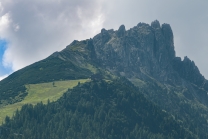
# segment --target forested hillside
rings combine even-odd
[[[174,138],[172,139],[196,138],[196,134],[195,136],[181,126],[173,117],[160,109],[145,98],[138,89],[125,79],[114,81],[96,81],[88,82],[84,84],[80,84],[76,87],[67,91],[57,102],[50,102],[46,105],[40,103],[35,106],[29,105],[24,105],[21,110],[16,111],[16,115],[12,118],[6,117],[5,124],[2,124],[0,137],[3,139],[7,138],[12,139],[22,138],[27,139],[63,139],[67,138],[72,139],[86,138],[90,139],[94,138],[107,139],[105,138],[114,139],[136,139],[140,138],[145,139],[159,139]]]

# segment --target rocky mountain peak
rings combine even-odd
[[[174,43],[174,38],[172,30],[170,25],[165,23],[161,25],[158,20],[154,20],[151,25],[144,23],[139,23],[131,29],[126,30],[124,25],[121,25],[118,30],[107,30],[103,28],[100,33],[91,39],[84,41],[73,41],[69,46],[73,48],[74,51],[77,46],[82,46],[88,50],[84,52],[90,57],[86,58],[89,60],[95,61],[103,68],[108,70],[114,74],[120,76],[124,76],[130,79],[137,78],[147,81],[154,79],[162,83],[168,83],[177,85],[181,84],[184,79],[198,86],[202,86],[208,90],[208,82],[201,74],[194,62],[187,57],[182,60],[178,57],[175,56]],[[79,59],[87,59],[83,57],[84,58],[76,58]],[[81,63],[79,60],[75,63]]]
[[[103,28],[101,31],[102,41],[103,44],[109,41],[110,37],[110,36],[107,30]]]
[[[100,34],[96,35],[93,39],[94,46],[97,57],[101,62],[104,67],[108,69],[117,74],[122,74],[129,78],[137,77],[142,78],[146,78],[147,75],[149,75],[159,79],[162,81],[167,81],[168,72],[163,72],[161,77],[161,73],[165,68],[169,67],[170,63],[175,56],[175,52],[174,47],[172,30],[168,24],[163,24],[161,28],[159,21],[155,20],[150,25],[145,23],[138,23],[138,25],[128,30],[126,30],[124,25],[121,25],[117,31],[102,29]]]
[[[152,22],[151,25],[152,28],[160,28],[160,24],[158,20],[156,20]]]
[[[97,58],[99,59],[101,65],[105,68],[118,75],[124,76],[128,78],[140,78],[144,80],[149,80],[149,76],[150,76],[161,82],[171,82],[174,84],[181,84],[180,76],[187,80],[194,80],[194,83],[199,85],[203,84],[205,79],[200,73],[198,69],[193,62],[191,62],[186,56],[182,62],[180,58],[175,57],[174,42],[174,38],[172,30],[170,25],[165,23],[161,25],[158,20],[154,20],[151,25],[144,23],[139,23],[134,27],[126,30],[124,25],[121,25],[117,31],[111,30],[102,29],[100,34],[96,35],[93,39],[93,44]],[[191,74],[194,72],[193,76]]]
[[[119,37],[123,37],[125,34],[126,30],[124,25],[121,25],[118,30],[117,33],[118,38]]]
[[[163,24],[162,25],[162,31],[165,37],[172,38],[173,40],[173,33],[170,25],[165,23]]]
[[[178,57],[174,58],[172,64],[175,71],[177,71],[177,72],[180,76],[181,77],[184,79],[185,79],[190,82],[198,86],[207,88],[208,84],[207,80],[202,76],[198,68],[193,61],[191,61],[186,55],[182,61],[181,58]]]
[[[137,25],[137,27],[146,27],[144,26],[149,27],[149,24],[141,22],[140,21]]]

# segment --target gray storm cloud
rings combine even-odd
[[[25,0],[0,0],[1,4],[0,9],[0,38],[8,39],[9,45],[4,56],[4,66],[11,66],[15,70],[16,70],[46,57],[55,51],[58,51],[62,49],[74,39],[80,40],[92,37],[99,32],[103,27],[107,29],[117,29],[122,23],[128,28],[135,26],[139,22],[145,22],[150,24],[153,20],[157,19],[162,23],[168,23],[171,25],[174,35],[176,55],[182,57],[187,56],[194,61],[204,76],[208,79],[208,66],[207,61],[208,45],[208,28],[207,24],[208,20],[208,0],[194,1],[187,0],[179,1],[169,1],[159,0],[155,1],[151,0],[113,0],[109,1],[99,0],[44,0],[35,0],[31,1]]]

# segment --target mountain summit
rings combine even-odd
[[[145,23],[139,23],[128,31],[123,24],[116,30],[110,29],[112,30],[101,29],[101,32],[92,38],[80,41],[75,40],[62,51],[54,53],[47,58],[26,67],[12,74],[8,77],[0,82],[0,107],[6,106],[10,104],[14,104],[23,101],[28,94],[26,85],[31,84],[68,80],[86,79],[91,77],[94,75],[101,75],[103,77],[92,81],[98,82],[101,80],[113,81],[119,79],[125,78],[133,84],[144,95],[147,100],[156,105],[166,113],[172,116],[174,120],[189,133],[197,138],[206,138],[208,135],[206,131],[208,126],[207,120],[208,116],[208,98],[207,94],[208,90],[208,81],[201,74],[194,62],[187,57],[185,57],[182,61],[180,57],[176,57],[174,46],[174,36],[170,25],[165,23],[165,24],[160,25],[159,21],[155,20],[150,25]]]

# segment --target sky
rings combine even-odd
[[[74,40],[83,40],[91,38],[101,31],[101,28],[117,30],[123,23],[127,29],[137,25],[140,22],[151,24],[152,21],[157,20],[162,24],[166,23],[170,24],[174,34],[174,42],[176,55],[180,57],[188,56],[192,60],[194,61],[203,75],[208,79],[208,63],[206,59],[208,59],[208,7],[208,0],[202,0],[198,1],[194,0],[141,0],[35,0],[31,1],[27,0],[0,0],[0,80],[4,78],[13,72],[37,61],[45,58],[56,51],[60,51],[63,49]]]

